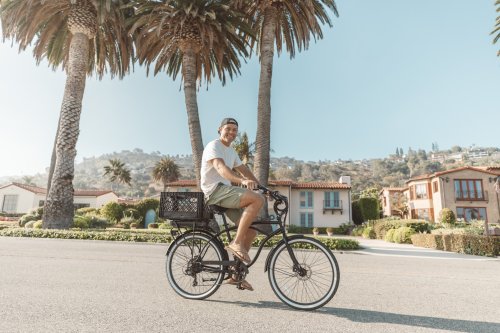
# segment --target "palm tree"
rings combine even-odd
[[[238,133],[236,138],[232,144],[233,148],[235,149],[243,164],[247,166],[251,166],[253,164],[253,160],[255,149],[254,150],[255,144],[253,143],[249,143],[248,136],[246,132]]]
[[[178,180],[180,176],[180,172],[178,166],[173,159],[169,158],[163,158],[156,163],[154,168],[152,172],[153,179],[158,182],[162,182],[164,186],[163,192],[166,192],[167,187],[167,183]]]
[[[126,169],[124,163],[117,159],[109,159],[109,165],[103,167],[105,171],[104,176],[109,176],[110,182],[114,183],[114,182],[126,184],[131,186],[131,179],[130,170]]]
[[[271,104],[270,105],[271,95],[272,68],[275,44],[279,56],[284,45],[291,58],[295,56],[295,50],[307,49],[312,35],[315,40],[323,36],[320,24],[326,24],[331,27],[331,22],[326,9],[332,10],[337,17],[338,14],[334,0],[255,0],[249,5],[248,12],[252,19],[252,28],[257,34],[257,52],[259,53],[261,66],[258,99],[258,122],[255,145],[256,151],[254,162],[254,169],[256,177],[261,184],[267,185],[269,174],[270,152]]]
[[[496,34],[493,41],[495,44],[500,38],[500,16],[497,16],[496,19],[495,27],[491,34]],[[495,3],[496,8],[496,12],[499,13],[500,11],[500,0],[496,0]],[[500,51],[498,51],[496,56],[500,56]]]
[[[68,73],[60,112],[57,135],[55,141],[55,155],[53,173],[45,204],[43,228],[67,228],[72,224],[74,215],[73,200],[73,187],[75,148],[79,133],[79,124],[82,102],[87,74],[96,73],[100,79],[108,71],[112,76],[117,75],[121,78],[128,72],[133,54],[132,40],[124,28],[125,17],[134,11],[120,8],[129,0],[2,0],[0,14],[4,38],[14,39],[19,45],[20,50],[25,50],[28,45],[34,44],[33,54],[38,64],[45,58],[55,71],[60,66]]]
[[[248,56],[247,43],[238,35],[242,31],[251,36],[249,28],[245,23],[246,17],[232,7],[230,0],[167,0],[153,1],[135,0],[133,6],[136,10],[136,15],[131,22],[131,32],[134,33],[139,62],[147,65],[148,71],[154,61],[154,74],[164,71],[175,79],[179,72],[182,74],[190,137],[198,185],[200,184],[200,171],[203,146],[197,101],[197,80],[205,79],[208,84],[212,77],[217,75],[224,85],[226,81],[226,73],[232,79],[233,75],[239,74],[240,62],[238,55]]]

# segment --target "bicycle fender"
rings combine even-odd
[[[170,254],[171,250],[176,242],[183,237],[192,233],[201,233],[205,234],[210,237],[213,237],[213,233],[212,235],[210,232],[202,230],[188,230],[177,237],[173,240],[169,246],[165,255],[167,256]],[[214,238],[214,239],[222,249],[224,249],[224,245],[216,238]]]
[[[282,240],[277,243],[268,255],[266,259],[266,262],[264,268],[264,272],[267,272],[269,268],[271,258],[275,251],[286,241]],[[295,235],[288,237],[288,240],[292,240],[298,238],[303,238],[306,236],[298,234],[300,235]]]

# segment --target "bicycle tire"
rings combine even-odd
[[[204,299],[216,292],[221,285],[224,277],[223,268],[222,264],[218,265],[211,265],[204,268],[199,265],[197,270],[196,266],[200,260],[222,261],[227,255],[217,242],[209,235],[202,233],[189,233],[181,236],[176,239],[166,259],[166,273],[169,284],[177,294],[188,299]],[[206,268],[212,268],[215,272],[206,271]]]
[[[300,267],[305,269],[300,273],[294,270],[293,263],[285,243],[278,246],[271,254],[268,274],[269,280],[274,293],[282,302],[293,308],[301,310],[315,310],[327,304],[334,296],[338,288],[340,280],[340,270],[336,259],[332,252],[322,243],[318,240],[306,237],[297,237],[299,238],[290,239],[288,243],[291,247],[293,252],[299,263]]]

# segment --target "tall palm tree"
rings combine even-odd
[[[197,101],[197,80],[205,79],[208,84],[212,77],[217,75],[224,85],[226,81],[226,73],[232,79],[233,75],[239,74],[240,61],[239,55],[248,56],[247,43],[238,34],[243,31],[251,36],[249,28],[245,23],[246,17],[232,7],[231,0],[164,0],[154,1],[136,0],[133,6],[136,10],[136,15],[131,22],[131,30],[134,34],[136,43],[138,57],[141,64],[146,64],[148,68],[155,62],[154,74],[164,71],[175,79],[179,72],[182,74],[189,130],[198,187],[200,182],[201,159],[203,150],[202,134],[200,125]]]
[[[45,205],[43,220],[43,228],[67,228],[72,224],[74,212],[73,203],[73,187],[75,148],[79,133],[79,121],[87,74],[96,73],[100,79],[108,71],[112,76],[117,75],[121,78],[129,72],[133,51],[132,39],[124,28],[125,17],[134,11],[120,8],[129,0],[2,0],[0,14],[4,38],[12,38],[18,43],[21,50],[34,43],[33,53],[38,65],[45,58],[55,71],[60,66],[68,73],[60,112],[57,135],[55,141],[55,161],[53,174]]]
[[[114,182],[126,184],[131,186],[131,177],[130,170],[126,169],[124,163],[117,159],[109,159],[109,165],[104,166],[104,171],[105,171],[104,175],[109,177],[110,182],[114,183]]]
[[[500,38],[500,16],[497,16],[494,30],[490,33],[493,35],[494,34],[495,36],[493,42],[496,43]],[[500,0],[496,0],[495,2],[496,10],[497,13],[500,13]],[[500,56],[500,51],[498,51],[496,56]]]
[[[332,10],[337,17],[338,14],[334,0],[254,0],[248,8],[248,12],[252,19],[252,28],[257,32],[257,52],[259,53],[261,66],[258,97],[258,109],[256,141],[256,152],[254,162],[254,170],[256,177],[261,184],[267,185],[269,174],[270,152],[271,104],[271,88],[273,59],[275,45],[279,56],[284,45],[291,58],[294,57],[296,49],[300,51],[308,48],[311,37],[315,39],[322,38],[323,34],[320,25],[325,24],[332,26],[327,10]]]
[[[246,132],[238,133],[237,138],[233,141],[232,145],[235,150],[240,158],[243,164],[247,166],[251,167],[253,163],[255,148],[254,150],[255,145],[254,143],[250,143]]]
[[[163,183],[164,187],[163,191],[166,192],[167,187],[167,183],[178,180],[181,175],[178,166],[173,159],[169,158],[163,158],[156,163],[154,168],[152,174],[154,180]]]

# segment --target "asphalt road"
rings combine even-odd
[[[263,269],[264,257],[260,259],[247,278],[254,286],[255,292],[239,291],[233,286],[224,285],[213,297],[203,301],[190,301],[179,297],[169,288],[164,271],[166,245],[114,242],[0,237],[0,332],[232,332],[403,332],[500,332],[500,260],[465,256],[430,256],[412,255],[411,247],[399,249],[395,255],[390,254],[396,249],[368,249],[358,252],[335,253],[339,262],[341,277],[339,290],[331,302],[321,309],[311,312],[296,311],[281,303],[273,293]]]

